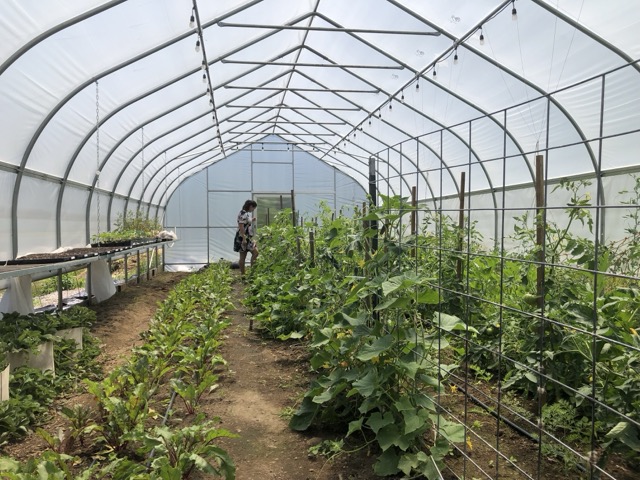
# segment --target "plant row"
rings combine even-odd
[[[289,211],[261,231],[262,261],[253,269],[249,300],[265,333],[273,337],[304,339],[312,353],[311,366],[317,377],[292,422],[292,428],[303,429],[313,424],[338,423],[350,436],[359,431],[369,444],[375,439],[382,453],[375,470],[379,473],[433,472],[451,444],[465,436],[433,413],[444,382],[464,382],[467,375],[455,371],[459,367],[535,401],[542,409],[516,419],[536,435],[539,417],[546,421],[546,432],[558,438],[567,438],[583,456],[578,457],[549,437],[543,443],[543,453],[562,456],[569,465],[591,461],[604,470],[611,453],[619,451],[633,464],[640,464],[640,402],[640,292],[634,278],[640,265],[640,216],[637,211],[640,183],[628,199],[626,238],[596,245],[593,239],[579,236],[575,231],[593,229],[585,182],[559,184],[570,199],[564,212],[546,220],[526,214],[514,219],[515,228],[508,240],[517,246],[508,251],[501,243],[489,250],[468,216],[463,227],[442,212],[423,211],[416,235],[410,232],[410,217],[415,210],[405,199],[383,197],[383,205],[368,214],[334,218],[326,210],[318,223],[293,228]],[[544,223],[543,246],[536,239],[538,223]],[[313,255],[307,237],[314,230]]]
[[[345,437],[353,437],[359,448],[370,448],[378,452],[374,470],[377,475],[393,475],[401,472],[407,476],[421,474],[429,478],[439,478],[445,456],[450,452],[452,444],[464,442],[464,428],[441,415],[435,398],[442,393],[443,380],[455,365],[438,365],[438,355],[447,350],[447,332],[470,330],[460,319],[434,310],[424,319],[420,313],[422,306],[438,304],[438,294],[428,283],[427,278],[411,273],[403,273],[399,263],[403,256],[392,234],[380,238],[379,248],[374,252],[371,247],[374,230],[362,228],[362,218],[352,219],[340,216],[334,220],[326,209],[320,217],[321,227],[314,226],[316,233],[314,261],[304,252],[298,252],[296,237],[303,237],[302,228],[291,226],[289,211],[278,217],[272,225],[261,230],[261,250],[265,253],[251,273],[248,302],[254,309],[265,334],[283,339],[304,338],[311,354],[311,365],[315,378],[290,423],[291,428],[301,431],[313,427],[343,431]],[[393,214],[383,217],[388,220],[387,228],[398,230],[400,216]]]
[[[62,412],[69,418],[69,427],[56,433],[39,432],[51,447],[42,456],[22,464],[7,458],[0,460],[0,469],[7,478],[36,479],[45,470],[51,478],[70,479],[188,479],[196,470],[230,479],[235,478],[235,466],[225,451],[216,445],[216,438],[234,436],[217,427],[218,418],[207,419],[200,409],[199,403],[203,396],[215,388],[218,377],[216,373],[225,363],[218,351],[220,334],[227,324],[222,317],[229,305],[230,279],[228,268],[222,265],[213,265],[208,268],[181,281],[158,308],[147,331],[142,335],[145,344],[133,349],[133,355],[101,381],[85,380],[87,390],[94,398],[95,405],[80,405]]]
[[[6,314],[0,322],[0,336],[8,343],[4,343],[3,367],[11,367],[9,386],[10,395],[7,400],[0,402],[0,448],[19,440],[29,433],[31,429],[49,418],[50,409],[55,399],[81,388],[83,378],[99,378],[102,372],[95,360],[100,353],[97,339],[89,334],[87,327],[95,321],[95,312],[85,307],[74,307],[55,315],[32,315]],[[55,376],[52,369],[28,366],[30,359],[37,358],[39,348],[44,341],[52,344],[50,367],[55,367]],[[71,328],[82,328],[82,348],[78,349],[77,339],[62,337],[60,333]],[[15,367],[10,365],[6,357],[13,358],[10,353],[18,353],[17,357],[24,365]]]

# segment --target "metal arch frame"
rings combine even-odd
[[[405,155],[404,155],[400,149],[400,156],[405,159],[416,168],[416,172],[420,173],[433,197],[435,200],[435,195],[428,179],[423,172],[419,172],[418,166],[412,159]],[[366,134],[363,129],[362,131],[364,135],[374,139],[388,149],[392,149],[395,150],[392,145],[387,144],[379,139],[375,138],[367,132]],[[326,87],[320,82],[310,77],[302,72],[296,72],[297,74],[322,87]],[[339,94],[333,93],[339,98],[362,109],[362,107],[350,99],[348,99]],[[372,152],[359,145],[353,144],[358,148],[367,153],[368,157],[376,156],[376,152]],[[311,104],[317,105],[316,103],[296,91],[295,94]],[[353,128],[357,126],[337,115],[330,113],[333,116],[345,122]],[[351,72],[350,73],[361,82],[370,83]],[[402,176],[400,171],[398,170],[388,162],[387,162],[390,168],[394,169],[398,175]],[[394,126],[391,126],[402,133],[407,133],[402,130]],[[410,190],[410,186],[407,181],[404,181],[408,189]],[[426,148],[430,149],[429,147],[425,145]],[[332,148],[336,148],[335,144]]]
[[[552,100],[554,104],[566,117],[579,134],[585,143],[584,144],[587,148],[588,149],[591,156],[593,163],[593,153],[590,149],[589,145],[587,144],[582,132],[575,122],[572,116],[568,114],[560,104]],[[617,48],[612,46],[602,39],[598,40],[600,37],[597,36],[586,32],[590,32],[589,31],[585,29],[578,26],[581,24],[575,23],[576,28],[579,28],[584,32],[588,34],[590,37],[595,39],[608,48],[615,51],[619,54],[621,53],[617,52]],[[19,182],[16,182],[16,185],[14,185],[14,202],[12,206],[13,210],[17,208],[16,195],[17,197],[17,191],[19,186]],[[21,178],[22,177],[22,173],[25,165],[21,165],[21,166],[18,170],[18,174],[17,176]],[[567,18],[563,18],[560,12],[553,10],[553,13],[563,19],[564,21],[568,21]],[[259,2],[254,2],[254,3],[250,5],[246,5],[241,8],[240,11],[247,9]],[[499,64],[493,64],[499,68],[505,70],[503,71],[508,71],[508,69],[506,69],[502,66]],[[545,6],[538,1],[534,0],[535,2],[543,8],[545,8]],[[112,2],[115,4],[105,8],[104,9],[110,8],[115,5],[120,3],[122,2]],[[67,27],[61,25],[56,31],[62,30],[62,29]],[[399,8],[402,8],[394,2],[391,2]],[[14,241],[14,250],[16,247],[17,241]],[[469,49],[475,52],[473,53],[479,54],[473,49]],[[12,221],[14,220],[14,216],[12,211]],[[16,238],[11,240],[17,240],[17,234],[16,232]],[[82,20],[81,18],[80,20],[76,20],[74,23]],[[601,182],[601,178],[598,178],[598,181]],[[88,16],[92,16],[89,14],[84,14]],[[527,165],[528,163],[530,168],[530,165],[528,161],[527,160]],[[547,10],[552,11],[548,7]],[[13,225],[17,225],[17,221]],[[470,47],[466,46],[464,47],[468,48]],[[14,228],[14,231],[18,230]],[[41,39],[37,41],[41,41]],[[637,69],[637,65],[635,68]]]
[[[628,63],[633,65],[633,68],[640,73],[640,65],[631,57],[614,45],[606,40],[602,37],[586,27],[550,5],[540,0],[532,0],[533,3],[546,10],[566,23],[572,26],[587,36],[599,43],[619,56]]]
[[[61,186],[58,192],[56,223],[56,234],[57,246],[61,247],[61,207],[66,186],[69,182],[68,178],[78,156],[88,141],[96,131],[96,126],[94,126],[80,143],[67,164],[67,168],[62,178]],[[128,106],[128,104],[123,104],[112,111],[101,120],[99,124],[100,127],[107,121]],[[200,98],[205,96],[204,93],[193,97],[178,105],[170,111],[174,111],[195,101]],[[144,98],[157,92],[152,92],[147,95],[137,97],[136,101]],[[118,142],[118,146],[127,139],[129,135],[123,138],[121,142]],[[107,155],[109,156],[112,154],[112,150]],[[161,117],[157,115],[156,119]],[[92,186],[95,186],[95,182]]]
[[[150,142],[147,142],[144,147],[139,148],[125,165],[124,168],[126,168],[140,152],[150,144],[154,142],[158,139],[170,134],[198,120],[199,120],[211,114],[209,110],[176,126],[171,127],[160,136]],[[111,149],[100,165],[99,170],[102,171],[108,161],[122,144],[140,129],[136,128],[123,137]],[[141,128],[164,116],[173,112],[180,107],[176,107],[167,112],[156,116],[140,125]],[[90,193],[86,211],[86,220],[88,223],[90,216],[92,195]],[[107,210],[107,219],[109,225],[110,223],[110,216],[112,203],[110,200]],[[114,183],[109,194],[111,197],[115,192],[118,183]],[[90,188],[94,188],[97,182],[97,176],[96,174]],[[120,171],[117,180],[123,175],[124,169]],[[90,225],[86,224],[88,235],[90,230]],[[207,128],[197,133],[201,133],[209,128]]]
[[[173,185],[177,182],[181,183],[184,179],[189,177],[220,161],[225,159],[221,158],[210,162],[203,162],[202,164],[196,165],[181,173],[174,179],[170,183],[163,194],[163,196],[172,190]],[[170,202],[171,198],[179,186],[174,188],[170,195],[167,196],[165,207]],[[351,178],[366,192],[364,188],[353,176],[349,175],[342,171],[339,172]],[[334,165],[325,164],[331,169],[338,170]],[[188,173],[197,168],[200,168],[195,173]],[[364,175],[360,172],[357,172],[354,168],[345,166],[355,171],[359,174]],[[335,159],[338,163],[344,164],[341,160]],[[321,160],[314,156],[319,162]],[[264,135],[269,137],[270,134]],[[238,150],[239,153],[242,150]]]
[[[41,134],[51,120],[63,106],[67,103],[77,94],[93,82],[99,79],[164,49],[180,41],[193,35],[193,31],[189,31],[135,56],[115,66],[109,68],[81,84],[64,97],[48,114],[40,124],[29,142],[18,167],[13,193],[11,218],[12,228],[12,251],[14,258],[17,254],[18,242],[18,233],[17,204],[23,172],[32,150]],[[253,0],[248,3],[209,22],[203,24],[202,29],[210,27],[225,19],[257,4],[264,0]],[[56,33],[70,25],[61,24],[58,29],[52,29],[51,34]],[[106,9],[111,8],[118,4],[113,4]],[[194,69],[193,73],[200,69]],[[269,36],[278,32],[273,32]],[[252,43],[263,39],[261,38]]]
[[[287,70],[287,71],[280,73],[266,81],[262,83],[264,85],[275,80],[280,77],[291,73],[291,69]],[[229,80],[219,87],[217,88],[222,88],[227,84],[232,82],[246,75],[248,73],[245,72]],[[235,97],[227,102],[226,104],[220,105],[220,107],[226,106],[227,104],[232,102],[252,92],[247,91]],[[284,55],[291,53],[294,51],[304,48],[303,46],[296,46],[291,49],[287,53],[279,54],[278,57]],[[105,159],[105,160],[101,168],[102,169],[104,165],[113,152],[124,140],[124,138],[119,144],[115,146]],[[270,95],[265,96],[261,101],[266,100],[280,93],[279,91],[275,91]],[[141,150],[139,149],[130,159],[130,160],[126,162],[125,168],[132,162],[135,157]],[[113,188],[114,192],[124,171],[125,170],[121,170],[121,172],[116,181]],[[263,66],[259,66],[249,71],[250,74]],[[245,111],[249,110],[249,108],[246,108],[240,112],[235,113],[233,116],[237,115]],[[135,130],[127,134],[127,138],[134,133]],[[110,214],[111,208],[111,200],[109,206],[108,210]],[[301,115],[305,118],[310,118],[303,115],[298,112],[295,112]],[[89,203],[87,211],[88,216],[90,205]],[[135,182],[139,178],[140,174],[139,174],[134,181]],[[339,162],[346,166],[344,163],[338,160]],[[332,130],[328,129],[331,132],[335,134]],[[300,71],[296,73],[301,73]],[[147,165],[150,165],[151,161],[150,163]],[[95,178],[94,183],[95,185]],[[303,98],[305,97],[300,97]],[[231,118],[233,117],[228,117]],[[227,120],[229,119],[224,119]],[[188,137],[191,138],[193,137]],[[130,192],[131,194],[131,189]]]
[[[317,51],[313,48],[308,46],[303,46],[305,49],[331,63],[335,63],[334,61]],[[366,111],[363,107],[354,101],[343,96],[335,92],[331,92],[337,97],[361,109]],[[372,84],[355,73],[348,70],[342,69],[344,71],[355,78],[359,81],[371,86]],[[300,71],[295,72],[311,82],[320,86],[326,88],[323,84],[312,78],[306,74]],[[298,92],[294,92],[297,96],[314,105],[318,105],[317,104]],[[418,170],[418,165],[410,158],[404,155],[404,158]],[[428,180],[422,172],[421,174],[433,196],[433,190],[430,185]],[[334,114],[331,114],[342,121],[344,121],[353,128],[357,126]],[[362,150],[367,152],[370,156],[375,155],[375,152],[368,152],[365,148],[360,147]],[[376,140],[388,148],[392,147],[376,138]],[[392,127],[394,128],[402,133],[406,134],[406,132],[395,126]],[[337,144],[332,146],[332,148],[336,148]],[[426,144],[425,147],[429,148]],[[342,140],[345,137],[341,137]]]
[[[142,149],[139,149],[133,154],[125,164],[123,168],[120,172],[115,181],[113,187],[114,193],[123,175],[126,168],[132,163],[136,156],[140,153]],[[228,103],[232,102],[249,94],[251,92],[245,92],[222,104],[219,105],[218,108],[219,109],[228,105]],[[190,136],[178,143],[168,148],[172,148],[180,143],[189,139],[201,133],[206,130],[203,130],[194,135]],[[131,187],[129,191],[129,195],[131,194],[134,186],[142,171],[133,181]],[[237,76],[228,82],[234,81],[243,76],[246,75],[246,72],[241,75]],[[274,93],[264,98],[267,99],[277,95],[277,92]],[[197,117],[189,121],[185,125],[200,118],[202,117]],[[162,135],[161,135],[155,139],[161,138],[167,134],[172,132],[170,131]],[[137,129],[128,134],[127,137],[131,136]],[[167,115],[172,112],[170,110],[161,116]],[[97,178],[96,176],[93,183],[95,185]],[[278,75],[274,78],[284,75],[284,73]],[[231,118],[241,112],[233,114]],[[111,209],[111,201],[109,207],[109,213]],[[258,69],[257,68],[249,72],[250,73]],[[150,163],[146,165],[150,165],[151,161]],[[156,156],[154,159],[158,157]]]
[[[125,0],[111,0],[106,3],[61,23],[49,29],[33,38],[21,47],[4,62],[0,66],[0,76],[16,61],[24,54],[32,48],[43,41],[47,38],[67,28],[83,21],[93,16],[115,7],[127,1]]]
[[[440,161],[444,166],[457,190],[459,192],[459,186],[457,181],[453,175],[449,166],[440,155],[429,145],[425,143],[418,138],[409,136],[404,130],[392,123],[383,120],[384,124],[408,136],[407,141],[415,140],[417,143],[433,153]],[[412,159],[401,153],[402,157],[406,158],[409,163],[413,165],[425,181],[432,195],[432,200],[435,200],[435,195],[428,179],[424,173],[418,169],[418,165]],[[406,106],[419,115],[440,126],[444,129],[448,129],[442,123],[435,120],[416,109],[405,104]],[[370,82],[362,78],[353,72],[347,72],[365,84],[371,85]],[[462,143],[469,148],[471,148],[464,139],[463,139],[455,132],[450,132]],[[323,86],[321,83],[301,72],[296,72],[318,85]],[[333,61],[311,48],[307,47],[315,54],[328,61]],[[335,94],[340,98],[357,106],[358,104],[340,95]],[[378,139],[375,139],[384,145],[386,145],[386,149],[391,149],[395,150],[392,145],[385,144]],[[478,155],[473,151],[474,155],[480,164]],[[375,157],[380,152],[374,152],[370,154]],[[297,95],[309,101],[306,97],[297,93]],[[491,180],[486,176],[491,187]],[[346,137],[341,137],[342,142]],[[379,161],[384,161],[381,157]]]
[[[194,118],[161,134],[146,143],[145,146],[138,149],[126,163],[125,167],[120,172],[117,180],[121,179],[125,170],[136,158],[141,152],[151,144],[164,139],[169,135],[177,131],[186,126],[188,126],[206,115]],[[168,150],[174,148],[211,130],[211,126],[208,126],[191,134],[187,137],[182,137],[175,143],[166,148],[164,148],[145,164],[145,168],[161,155]],[[128,206],[132,191],[138,178],[144,173],[144,169],[141,170],[132,182],[127,195],[125,195],[127,199],[125,203],[125,211]],[[180,154],[183,155],[194,148],[198,148],[211,141],[215,140],[215,136],[208,139],[202,143]],[[110,220],[110,216],[112,205],[110,200],[108,210]],[[112,191],[114,194],[117,186],[115,183]],[[142,195],[138,201],[145,203]]]
[[[154,87],[154,89],[148,93],[135,98],[118,107],[121,110],[152,94],[185,78],[195,72],[189,72],[160,86]],[[107,155],[100,166],[100,170],[102,170],[114,152],[123,142],[137,131],[137,129],[131,131],[116,144]],[[139,125],[139,127],[146,125],[170,113],[180,107],[175,107],[149,120],[143,124]],[[261,67],[256,67],[255,69],[245,72],[241,75],[235,77],[228,81],[234,81],[243,76],[256,70]],[[125,170],[122,170],[118,176],[114,184],[113,191],[114,192]],[[87,209],[86,217],[88,220],[90,213],[90,209],[92,194],[90,193]],[[247,47],[247,45],[240,47],[224,55],[230,55]],[[95,175],[90,188],[94,188],[98,177]],[[110,216],[112,201],[111,197],[108,209],[108,217],[110,220]],[[132,162],[135,155],[126,162],[124,169]],[[245,93],[234,98],[236,99],[248,94],[250,92],[245,92]],[[90,225],[87,223],[86,227],[88,233],[90,230]],[[298,47],[293,47],[290,51],[294,51]],[[211,63],[215,63],[218,59],[211,61]],[[203,115],[195,118],[201,118],[206,114]],[[221,104],[219,107],[226,106]],[[250,47],[252,44],[248,44]]]
[[[436,30],[453,41],[453,45],[465,48],[485,61],[536,91],[544,97],[548,98],[550,103],[559,109],[574,128],[580,137],[591,160],[594,171],[594,175],[597,170],[597,163],[595,155],[582,130],[576,121],[562,105],[559,101],[553,98],[552,94],[503,65],[477,49],[456,38],[445,30],[418,14],[410,10],[403,5],[399,4],[397,0],[385,0],[388,2],[432,28]],[[596,175],[602,198],[599,200],[604,203],[604,188],[601,177]],[[472,33],[476,31],[478,27],[477,25],[471,32]],[[467,38],[470,34],[468,33],[461,38]]]
[[[398,59],[394,56],[365,40],[353,34],[348,34],[352,37],[375,51],[410,70],[415,72],[415,70],[408,65]],[[418,110],[411,107],[413,111],[436,124],[449,131],[464,144],[468,144],[457,133],[452,131],[441,123],[431,118]],[[480,160],[480,158],[474,150],[473,154],[484,173],[488,183],[493,192],[494,189],[493,183],[484,165]],[[329,18],[321,14],[319,16],[325,21],[335,26],[341,27],[341,25]],[[443,162],[457,189],[459,192],[460,188],[457,181],[453,176],[447,164]],[[492,195],[492,199],[495,207],[497,208],[497,200],[494,192]],[[322,58],[326,58],[315,50],[314,52]],[[351,71],[351,74],[364,81],[364,80]],[[397,130],[402,131],[399,127],[394,126]],[[469,144],[468,148],[473,148]],[[440,157],[441,162],[444,160]],[[426,145],[422,144],[428,148]]]
[[[151,90],[132,99],[119,106],[114,110],[108,114],[101,120],[100,125],[102,125],[116,114],[131,105],[139,101],[144,99],[153,94],[190,76],[195,71],[190,71],[183,75],[161,85],[155,87]],[[81,149],[95,132],[95,126],[85,137],[71,159],[67,167],[68,173],[65,173],[64,184],[77,157]],[[160,118],[165,115],[205,95],[204,94],[194,97],[189,101],[179,105],[171,110],[159,115],[150,121]],[[114,147],[115,149],[136,130],[133,130]],[[113,153],[114,149],[111,150],[105,158],[106,161]],[[98,177],[94,177],[92,188],[95,184]],[[237,52],[236,48],[229,55]],[[102,168],[106,162],[103,161]],[[257,68],[248,72],[250,73]]]
[[[173,148],[190,139],[202,133],[207,130],[203,130],[199,132],[184,139],[181,139],[179,142],[175,143],[171,146],[164,150],[168,150],[169,148]],[[134,188],[135,184],[142,173],[141,170],[133,181],[129,193],[129,199],[133,188]],[[142,193],[141,197],[138,203],[144,203],[144,196],[146,192],[150,185],[150,182],[145,188]],[[357,171],[340,160],[336,160],[347,168],[352,170]],[[153,158],[145,167],[149,167],[154,160],[163,153],[160,153]],[[206,140],[206,141],[194,147],[187,151],[187,152],[199,147],[211,140]],[[235,101],[236,99],[248,94],[250,92],[246,92],[233,99],[228,101]],[[150,181],[153,181],[153,179],[158,173],[162,169],[158,169],[152,176]],[[160,183],[156,188],[151,197],[151,203],[153,200],[153,198],[156,194],[157,189]],[[278,74],[277,76],[267,81],[267,83],[278,77],[284,74]],[[140,150],[129,160],[128,164],[133,160]],[[235,113],[234,116],[244,112],[249,109],[245,109],[240,112]],[[271,95],[264,98],[266,99],[270,98],[278,93],[275,93]],[[355,181],[359,183],[356,179],[351,176],[352,175],[346,174],[349,176]],[[262,112],[252,118],[256,118],[263,114]],[[185,153],[179,155],[185,155],[186,151]],[[175,158],[171,160],[172,162]],[[191,161],[192,159],[187,160]],[[128,199],[127,204],[128,206]],[[223,106],[225,105],[220,105]],[[304,117],[307,118],[309,117]]]

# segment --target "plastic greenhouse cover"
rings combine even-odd
[[[0,214],[3,229],[0,250],[5,258],[21,250],[86,238],[99,222],[106,226],[121,209],[141,204],[160,214],[181,182],[242,147],[259,144],[268,135],[277,135],[367,186],[369,157],[377,158],[382,191],[406,194],[414,184],[424,200],[456,195],[462,168],[473,174],[471,191],[530,185],[534,155],[544,151],[550,160],[549,177],[594,173],[599,163],[604,171],[637,170],[636,131],[640,128],[639,45],[640,11],[634,2],[616,2],[615,7],[598,0],[451,0],[353,0],[345,3],[332,0],[229,0],[222,2],[183,0],[53,0],[48,2],[7,0],[0,5],[0,182],[6,206]],[[195,3],[200,30],[187,25]],[[32,198],[35,192],[46,195],[46,203]],[[604,134],[601,148],[594,143]]]

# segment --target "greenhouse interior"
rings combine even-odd
[[[636,1],[566,0],[83,0],[1,0],[0,5],[0,361],[0,477],[15,479],[373,479],[640,479],[640,10]]]

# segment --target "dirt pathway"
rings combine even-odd
[[[325,457],[313,458],[308,457],[308,448],[321,442],[324,438],[300,434],[289,429],[288,421],[292,408],[309,384],[307,352],[304,348],[286,343],[264,340],[254,331],[249,330],[250,317],[242,305],[242,283],[235,282],[233,300],[236,309],[228,314],[231,324],[223,340],[222,355],[227,360],[229,370],[220,380],[220,387],[204,410],[208,413],[220,417],[222,421],[222,427],[241,436],[235,439],[225,439],[219,442],[230,454],[237,465],[237,480],[347,480],[372,478],[369,467],[358,465],[346,465],[344,460],[327,463]]]

